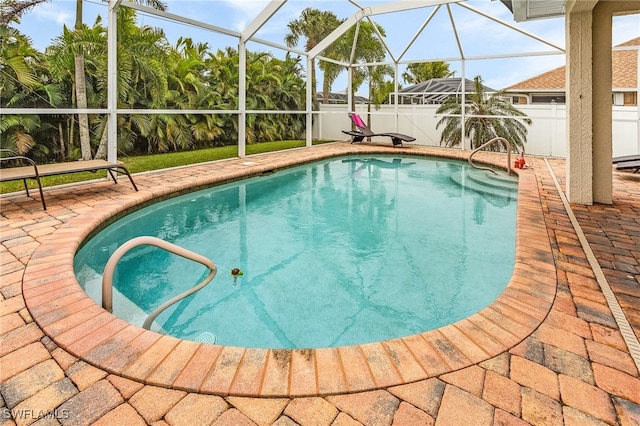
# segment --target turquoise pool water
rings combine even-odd
[[[269,348],[317,348],[367,343],[419,333],[460,320],[486,307],[503,291],[512,274],[514,265],[516,192],[517,182],[478,187],[489,175],[470,168],[467,163],[443,159],[402,156],[337,157],[184,195],[146,207],[112,223],[92,238],[77,252],[74,266],[79,283],[97,303],[101,303],[101,275],[108,258],[121,244],[138,235],[156,236],[210,258],[219,268],[216,278],[204,289],[171,307],[157,318],[152,329],[186,339],[235,346]],[[150,246],[133,248],[119,263],[114,276],[114,314],[140,326],[148,314],[163,302],[197,284],[207,272],[203,266]],[[229,271],[236,267],[245,273],[235,281]]]

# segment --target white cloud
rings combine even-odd
[[[221,0],[218,2],[225,4],[227,8],[231,9],[232,15],[230,24],[234,27],[233,29],[237,31],[243,31],[247,26],[251,22],[255,19],[262,10],[266,7],[269,2],[268,0]]]
[[[520,58],[508,61],[507,66],[500,67],[501,71],[495,74],[487,74],[487,85],[497,89],[502,89],[559,67],[565,65],[565,55],[553,55],[551,56],[541,56]],[[488,72],[492,69],[496,69],[493,66]]]
[[[620,44],[637,37],[640,36],[640,14],[634,14],[636,15],[616,16],[613,20],[613,45]]]
[[[52,3],[43,3],[32,9],[32,13],[36,18],[37,20],[48,23],[52,23],[53,22],[61,26],[65,24],[69,25],[73,23],[74,17],[70,10],[60,7]]]

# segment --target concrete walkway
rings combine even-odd
[[[557,189],[564,181],[564,161],[528,158],[532,167],[522,172],[519,201],[516,269],[506,292],[487,309],[459,323],[419,335],[368,345],[316,351],[253,351],[184,342],[129,326],[110,316],[78,291],[70,261],[79,243],[95,227],[118,212],[158,196],[295,163],[349,153],[369,152],[464,157],[460,151],[410,146],[401,149],[377,145],[354,145],[339,143],[280,153],[275,153],[133,176],[141,192],[134,192],[129,183],[96,182],[46,190],[48,211],[43,211],[39,200],[16,194],[0,197],[0,318],[0,424],[127,425],[145,424],[170,425],[389,425],[455,425],[640,424],[640,384],[637,340],[640,335],[640,175],[614,173],[614,205],[572,206],[569,214]],[[502,155],[480,154],[481,161],[503,165]]]

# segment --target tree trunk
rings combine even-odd
[[[96,152],[95,157],[97,159],[106,159],[107,157],[108,139],[108,123],[105,123],[104,129],[103,130],[98,148]]]
[[[351,111],[355,112],[355,92],[353,89],[353,81],[354,71],[353,67],[349,67],[350,79],[352,86],[350,87],[351,93]],[[352,129],[354,128],[352,123]]]
[[[60,145],[60,149],[61,157],[62,161],[66,161],[67,159],[66,149],[62,123],[58,123],[58,129]]]
[[[367,105],[367,125],[370,129],[371,127],[371,102],[373,95],[372,83],[372,79],[370,79],[369,82],[368,100]],[[371,142],[371,136],[366,139],[370,142]]]
[[[369,81],[368,99],[367,106],[367,125],[370,129],[371,127],[371,114],[370,116],[371,108],[371,103],[373,95],[372,80],[371,78]]]
[[[83,109],[88,108],[86,92],[86,79],[84,63],[84,56],[81,51],[74,54],[75,76],[76,108]],[[90,160],[92,157],[91,152],[89,127],[87,114],[78,114],[79,134],[82,160]],[[76,0],[76,9],[75,30],[82,30],[82,17],[83,5],[82,0]]]
[[[77,108],[82,109],[87,109],[86,82],[84,67],[84,57],[81,53],[74,56],[75,67],[76,95]],[[89,160],[92,158],[91,151],[88,118],[88,114],[78,114],[79,134],[82,158],[84,160]]]
[[[330,88],[330,82],[328,77],[324,75],[323,84],[323,104],[329,104]]]
[[[316,79],[315,60],[312,59],[311,64],[311,89],[312,105],[315,107],[312,109],[317,110],[317,106],[318,104],[317,100]]]
[[[68,146],[67,144],[69,155],[73,154],[75,138],[75,119],[73,115],[71,115],[67,120],[66,126],[67,128],[68,138],[67,136]],[[75,100],[72,101],[75,102]]]

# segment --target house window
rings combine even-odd
[[[565,94],[561,95],[557,94],[559,95],[533,95],[531,96],[532,104],[539,103],[544,103],[548,104],[550,103],[565,104],[566,100]]]
[[[624,105],[624,93],[623,93],[617,92],[619,93],[613,93],[613,105],[616,106],[620,106]]]
[[[637,92],[625,92],[623,98],[624,98],[623,105],[628,106],[634,106],[638,105]]]

